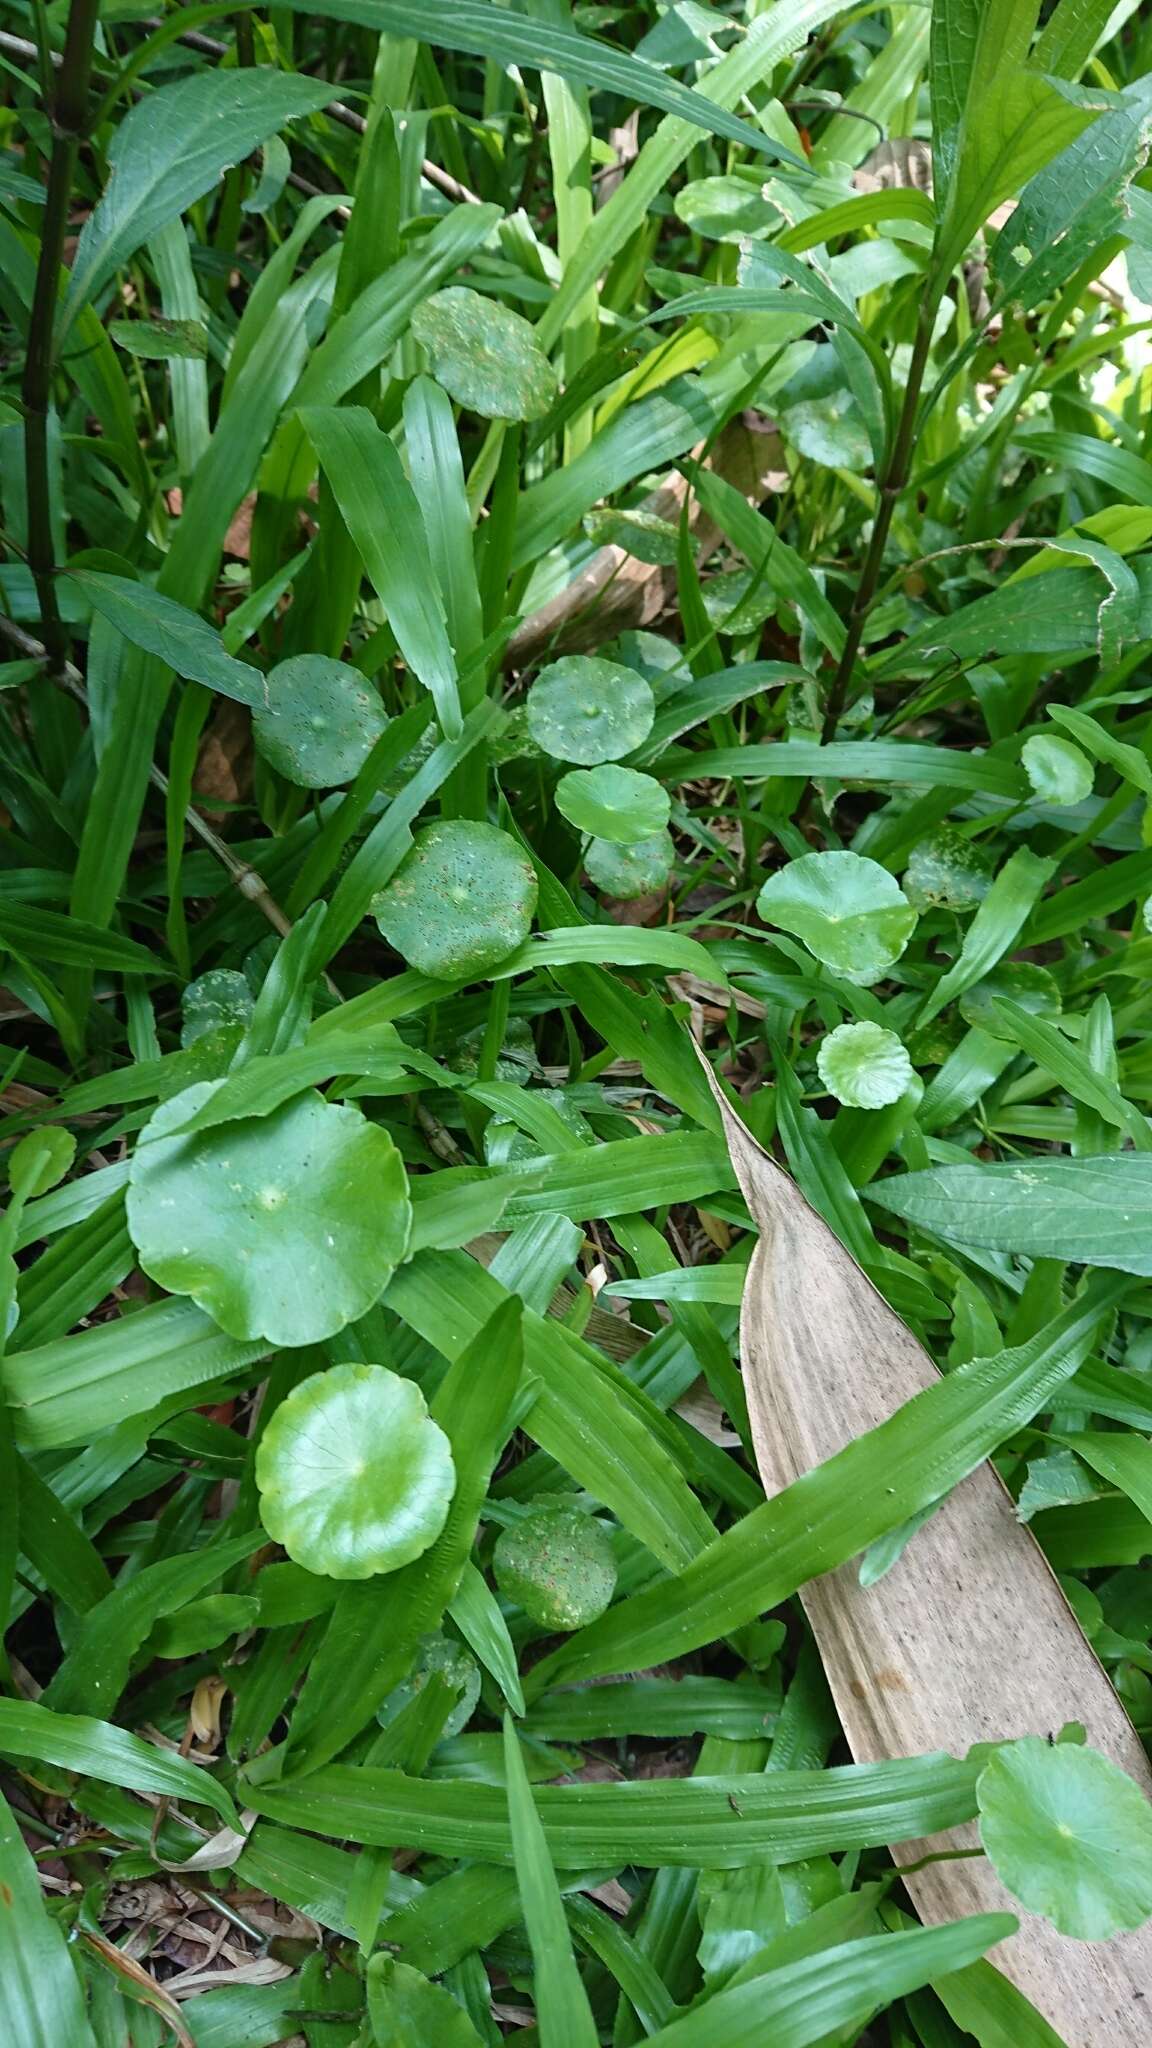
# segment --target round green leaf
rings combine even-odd
[[[450,819],[431,824],[421,832],[388,886],[375,897],[372,909],[382,933],[410,966],[434,978],[451,981],[482,978],[522,944],[530,930],[537,899],[537,881],[533,866],[513,837],[486,823]]]
[[[843,1105],[869,1110],[882,1108],[898,1101],[915,1077],[910,1057],[897,1035],[872,1021],[842,1024],[825,1037],[817,1052],[817,1070],[827,1090]]]
[[[641,508],[625,509],[603,506],[586,515],[582,523],[587,536],[598,546],[615,545],[634,557],[654,566],[673,567],[677,561],[679,537],[677,525]]]
[[[735,636],[756,632],[777,610],[777,594],[770,580],[760,569],[725,570],[707,579],[702,585],[702,596],[705,612],[716,630]]]
[[[388,1726],[411,1700],[424,1690],[431,1678],[441,1676],[458,1696],[447,1717],[442,1733],[445,1740],[460,1734],[471,1718],[480,1698],[481,1678],[478,1663],[461,1642],[445,1635],[431,1634],[421,1638],[411,1673],[386,1699],[376,1713],[380,1726]]]
[[[62,1180],[72,1164],[76,1150],[76,1137],[61,1126],[47,1125],[40,1129],[30,1132],[14,1146],[8,1161],[9,1182],[14,1194],[25,1200],[33,1199],[47,1192]]]
[[[527,701],[527,724],[532,739],[549,757],[590,767],[619,759],[643,743],[652,727],[655,707],[652,690],[647,682],[633,670],[597,657],[569,656],[552,664],[535,680]]]
[[[411,316],[411,332],[427,353],[432,373],[457,402],[485,418],[525,421],[542,417],[554,403],[558,387],[556,374],[537,342],[532,324],[503,304],[462,286],[453,286],[427,297]]]
[[[186,1048],[202,1037],[221,1028],[246,1027],[253,1013],[254,999],[246,976],[234,969],[213,969],[187,985],[183,993],[181,1043]]]
[[[379,1296],[406,1249],[411,1219],[404,1166],[390,1136],[353,1107],[331,1105],[314,1094],[299,1095],[268,1116],[219,1126],[189,1137],[174,1136],[221,1084],[208,1082],[188,1088],[159,1107],[141,1134],[131,1164],[127,1208],[129,1230],[145,1272],[170,1292],[189,1295],[232,1337],[290,1347],[320,1342],[364,1314]]]
[[[389,721],[379,697],[356,668],[321,654],[303,654],[279,663],[267,676],[268,704],[253,712],[253,730],[257,745],[267,761],[289,781],[304,788],[332,788],[353,780]]]
[[[1047,1916],[1062,1934],[1085,1940],[1101,1940],[1141,1926],[1152,1914],[1152,1806],[1133,1780],[1100,1752],[1066,1741],[1052,1746],[1037,1737],[1026,1737],[1002,1747],[980,1774],[977,1789],[982,1843],[1004,1885],[1030,1910]]]
[[[664,831],[632,844],[617,844],[608,839],[592,838],[585,851],[584,864],[590,880],[607,895],[620,899],[634,898],[663,888],[674,865],[675,849],[670,834]]]
[[[855,399],[845,388],[795,404],[780,414],[780,428],[785,437],[798,452],[818,464],[858,471],[865,469],[872,460],[870,441]]]
[[[908,899],[918,912],[938,908],[962,911],[974,908],[988,892],[993,874],[993,863],[985,852],[955,828],[943,827],[913,848],[903,880],[903,886]]]
[[[603,1527],[589,1516],[573,1509],[542,1507],[502,1531],[493,1554],[493,1567],[499,1591],[509,1600],[520,1606],[530,1619],[549,1631],[574,1630],[594,1621],[611,1603],[617,1577],[613,1547]]]
[[[429,1415],[423,1395],[414,1383],[376,1364],[347,1363],[306,1378],[278,1406],[258,1446],[255,1470],[264,1527],[294,1561],[310,1572],[345,1581],[394,1571],[424,1554],[442,1531],[456,1483],[449,1439]]]
[[[1063,1007],[1059,984],[1048,970],[1029,962],[1004,962],[961,996],[958,1006],[965,1023],[999,1038],[1014,1042],[1011,1033],[997,1015],[995,1004],[998,999],[1010,1000],[1030,1014],[1048,1017],[1059,1016]]]
[[[765,881],[756,902],[764,920],[800,938],[817,959],[852,982],[865,986],[879,980],[904,950],[918,917],[893,876],[876,862],[845,850],[803,855]]]
[[[1091,794],[1094,781],[1094,765],[1082,750],[1066,739],[1045,733],[1030,737],[1021,748],[1021,759],[1033,791],[1039,800],[1048,804],[1066,806],[1078,804]]]
[[[712,176],[695,180],[685,185],[674,197],[673,206],[678,218],[696,233],[706,238],[740,245],[749,236],[762,235],[780,220],[779,210],[764,197],[761,182],[754,183],[734,176]]]
[[[560,779],[556,792],[557,809],[576,829],[617,844],[630,845],[656,836],[667,826],[671,803],[666,789],[652,777],[614,764],[593,769],[572,771]]]

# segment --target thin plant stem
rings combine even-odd
[[[914,447],[920,394],[933,332],[940,291],[929,288],[922,303],[903,403],[892,448],[884,470],[872,532],[849,617],[845,643],[828,696],[821,735],[822,744],[832,741],[845,707],[868,616],[876,594],[896,502],[907,486]]]
[[[53,140],[22,387],[28,531],[28,555],[37,593],[44,643],[52,663],[66,660],[69,644],[56,596],[49,465],[49,413],[54,365],[54,336],[62,259],[79,147],[85,132],[94,39],[100,0],[71,0],[62,62],[56,75],[50,110]]]
[[[258,871],[238,856],[190,804],[184,814],[189,828],[227,872],[235,887],[267,920],[282,937],[294,928]],[[27,658],[42,663],[51,679],[87,710],[88,698],[82,674],[66,657],[54,664],[44,643],[38,641],[5,616],[0,615],[0,636]],[[162,796],[167,797],[168,779],[154,763],[149,770],[149,780]]]

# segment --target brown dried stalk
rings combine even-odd
[[[886,1576],[865,1589],[853,1562],[806,1585],[802,1598],[854,1758],[862,1763],[941,1750],[961,1756],[975,1743],[1056,1733],[1070,1720],[1152,1795],[1152,1776],[1141,1744],[1033,1536],[1017,1521],[1010,1497],[990,1464],[983,1464],[949,1495]],[[787,1175],[776,1166],[720,1097],[729,1154],[761,1238],[749,1268],[742,1309],[743,1372],[757,1463],[769,1497],[876,1426],[937,1378],[930,1359]],[[1063,1937],[1008,1896],[985,1858],[930,1863],[905,1879],[922,1918],[933,1924],[984,1911],[1016,1912],[1021,1931],[995,1951],[994,1962],[1074,2048],[1148,2048],[1152,1927],[1092,1945]],[[927,1854],[970,1849],[978,1843],[974,1825],[893,1849],[897,1862],[913,1865]]]

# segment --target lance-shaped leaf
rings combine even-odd
[[[431,694],[446,738],[458,737],[462,724],[456,667],[419,503],[392,440],[364,407],[308,407],[300,415],[367,574],[387,612],[390,625],[405,661]]]
[[[135,646],[166,661],[179,675],[253,708],[264,704],[268,693],[260,670],[228,654],[217,631],[198,614],[145,583],[129,578],[78,568],[69,572],[96,612]]]
[[[948,1165],[890,1177],[869,1189],[869,1199],[950,1243],[1029,1256],[1047,1256],[1152,1277],[1152,1161],[1145,1152],[1127,1151],[1091,1157],[1034,1157],[1024,1161]]]
[[[332,94],[327,83],[263,66],[244,70],[204,71],[152,92],[123,118],[108,156],[111,174],[105,194],[85,224],[73,263],[64,317],[65,326],[146,240],[211,188],[225,169],[243,159],[287,121],[323,107]]]
[[[772,156],[797,162],[791,150],[654,65],[600,38],[584,35],[565,25],[491,4],[489,0],[458,0],[431,15],[420,0],[290,0],[294,9],[361,24],[377,32],[427,39],[442,47],[491,58],[499,65],[513,64],[549,72],[664,110],[709,133],[721,135]]]
[[[383,1952],[372,1957],[365,1980],[373,2041],[391,2043],[393,2048],[420,2048],[434,2039],[443,2048],[480,2048],[480,2038],[464,2010],[445,1987],[432,1982],[417,1969]]]
[[[956,172],[948,190],[948,206],[941,229],[938,263],[948,270],[961,258],[969,240],[1004,200],[1019,190],[1111,105],[1099,94],[1093,97],[1017,64],[1005,63],[982,91],[970,97],[960,132]]]
[[[94,2048],[95,2039],[88,2020],[84,1996],[60,1923],[51,1914],[40,1885],[38,1869],[5,1800],[0,1795],[0,1895],[3,1901],[6,1964],[0,1976],[0,2020],[7,2040],[24,2048],[54,2048],[66,2041],[78,2048]]]
[[[937,1749],[960,1755],[975,1743],[1048,1733],[1073,1720],[1147,1792],[1152,1780],[1142,1746],[1035,1541],[1016,1518],[1010,1497],[991,1466],[984,1463],[950,1493],[882,1579],[863,1587],[852,1563],[808,1583],[802,1595],[850,1746],[859,1762]],[[883,1421],[937,1378],[931,1360],[793,1184],[762,1150],[725,1100],[721,1107],[733,1164],[761,1237],[748,1271],[742,1311],[743,1370],[757,1463],[768,1495],[773,1495]],[[1017,1935],[997,1950],[996,1963],[1068,2041],[1105,2040],[1136,2048],[1146,2029],[1138,1993],[1152,1968],[1152,1927],[1091,1949],[1065,1943],[1047,1921],[1025,1912]],[[965,1859],[932,1864],[906,1879],[922,1918],[935,1923],[1012,1905],[987,1862]],[[972,1829],[932,1838],[932,1849],[973,1846]],[[924,1844],[918,1845],[897,1860],[919,1860]]]

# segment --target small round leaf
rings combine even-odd
[[[625,900],[663,889],[674,864],[675,850],[670,833],[664,831],[631,845],[619,844],[600,838],[592,838],[585,851],[584,864],[590,880],[609,897]]]
[[[778,600],[774,585],[760,569],[724,570],[708,578],[702,585],[702,596],[705,612],[716,630],[735,637],[756,632],[776,612]]]
[[[961,912],[974,908],[989,891],[993,874],[993,863],[985,852],[955,828],[943,827],[913,848],[903,880],[903,886],[908,899],[918,912],[939,907]]]
[[[310,1572],[345,1581],[394,1571],[424,1554],[442,1531],[456,1483],[449,1439],[429,1415],[423,1395],[414,1383],[376,1364],[348,1363],[314,1375],[297,1385],[274,1413],[257,1449],[256,1475],[264,1527],[294,1561]]]
[[[765,881],[756,903],[763,919],[800,938],[817,959],[852,982],[865,986],[879,980],[905,949],[918,917],[893,876],[876,862],[848,851],[832,851],[803,855]]]
[[[25,1200],[33,1199],[47,1192],[62,1180],[72,1164],[76,1151],[76,1139],[73,1133],[60,1126],[47,1125],[38,1130],[31,1131],[14,1146],[8,1161],[9,1182],[14,1194]]]
[[[894,1033],[868,1020],[842,1024],[825,1037],[817,1052],[817,1070],[826,1088],[842,1105],[871,1110],[897,1103],[914,1078],[912,1063],[900,1039]]]
[[[430,1634],[420,1639],[414,1664],[408,1677],[390,1693],[378,1710],[376,1718],[381,1726],[388,1726],[411,1700],[423,1691],[432,1677],[441,1677],[457,1696],[449,1712],[442,1731],[443,1739],[449,1739],[460,1734],[470,1719],[478,1703],[481,1689],[481,1674],[476,1660],[459,1640],[439,1634]]]
[[[1027,1737],[1003,1746],[979,1775],[977,1789],[982,1843],[1001,1880],[1027,1909],[1045,1915],[1065,1935],[1094,1942],[1141,1926],[1152,1914],[1152,1806],[1133,1780],[1102,1754],[1073,1742],[1050,1745],[1038,1737]]]
[[[989,974],[962,995],[957,1006],[966,1024],[1012,1043],[1012,1034],[998,1016],[995,1006],[997,999],[1010,1000],[1030,1014],[1045,1017],[1058,1017],[1063,1009],[1059,985],[1049,970],[1030,962],[1002,962]]]
[[[616,1586],[616,1563],[610,1539],[597,1521],[577,1510],[542,1507],[503,1530],[493,1554],[493,1568],[500,1593],[523,1609],[530,1619],[549,1631],[572,1631],[593,1621],[609,1606]]]
[[[699,236],[740,245],[747,236],[759,236],[780,221],[779,210],[767,200],[759,183],[753,184],[734,176],[709,176],[687,183],[675,196],[673,204],[677,217]]]
[[[786,440],[801,454],[818,464],[858,471],[865,469],[872,459],[870,442],[864,422],[854,398],[847,390],[841,389],[822,396],[804,400],[780,413],[780,428]]]
[[[482,821],[446,820],[426,826],[387,887],[375,897],[372,908],[381,931],[410,966],[431,977],[448,981],[477,979],[486,975],[524,942],[530,930],[537,899],[537,880],[533,866],[513,837]]]
[[[411,1219],[404,1165],[388,1133],[350,1106],[330,1105],[313,1093],[298,1096],[264,1118],[245,1119],[186,1137],[174,1135],[221,1084],[205,1083],[188,1088],[159,1107],[140,1136],[132,1159],[127,1208],[129,1230],[144,1269],[162,1288],[190,1296],[232,1336],[291,1348],[322,1341],[358,1318],[376,1301],[406,1249]]]
[[[182,998],[181,1045],[186,1048],[202,1037],[223,1028],[246,1027],[253,1013],[254,1000],[246,975],[231,969],[213,969],[187,985]]]
[[[641,508],[629,510],[612,507],[601,507],[584,516],[584,531],[596,546],[616,545],[637,559],[654,566],[673,567],[677,561],[679,537],[677,525]]]
[[[353,780],[388,723],[381,699],[354,667],[320,654],[303,654],[281,662],[267,675],[268,705],[254,710],[252,724],[257,744],[266,761],[289,781],[304,788],[333,788]]]
[[[614,764],[593,769],[572,771],[560,779],[556,792],[557,809],[578,830],[623,846],[654,837],[666,828],[670,813],[670,799],[664,787],[652,777]]]
[[[646,740],[654,719],[654,696],[648,683],[633,670],[597,657],[569,656],[551,664],[536,680],[527,699],[527,720],[530,736],[552,758],[589,767],[623,758]]]
[[[1059,806],[1072,806],[1081,802],[1091,794],[1094,782],[1094,766],[1088,757],[1069,740],[1045,733],[1032,736],[1022,746],[1021,759],[1034,794],[1043,803]]]
[[[502,303],[462,286],[453,286],[427,297],[411,316],[411,333],[427,353],[433,374],[457,402],[485,418],[527,421],[542,417],[554,403],[558,387],[556,374],[537,342],[532,324]]]

